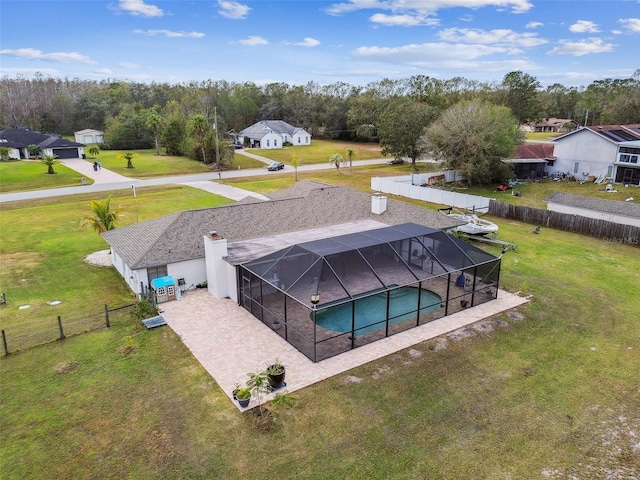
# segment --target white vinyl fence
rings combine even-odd
[[[371,182],[371,187],[374,191],[391,194],[424,201],[473,211],[486,212],[489,207],[490,198],[448,191],[432,186],[420,186],[431,184],[430,179],[437,177],[447,182],[456,181],[460,179],[456,171],[448,171],[388,177],[372,177]]]

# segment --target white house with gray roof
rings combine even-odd
[[[251,148],[270,149],[278,149],[283,148],[284,144],[288,142],[295,146],[305,146],[311,144],[311,136],[307,131],[300,127],[295,127],[281,120],[265,120],[256,123],[244,129],[237,134],[238,142]]]
[[[290,188],[274,193],[269,201],[243,201],[230,205],[184,211],[102,233],[110,247],[113,264],[132,290],[138,294],[145,292],[152,279],[168,275],[173,276],[185,288],[207,282],[209,290],[214,296],[236,298],[236,266],[282,248],[292,242],[328,237],[410,222],[444,230],[460,225],[459,221],[423,208],[377,195],[373,196],[349,187],[335,186],[309,181],[300,181]]]

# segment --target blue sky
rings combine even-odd
[[[640,0],[438,0],[246,1],[219,0],[195,1],[120,0],[107,1],[3,0],[0,4],[0,75],[32,77],[36,71],[49,76],[99,80],[104,79],[176,83],[211,79],[262,84],[276,82],[300,85],[313,81],[323,85],[340,81],[359,86],[385,78],[399,79],[422,74],[443,80],[458,76],[477,81],[498,82],[510,71],[522,71],[536,77],[544,87],[557,82],[567,86],[586,86],[595,80],[607,78],[629,78],[640,65]]]

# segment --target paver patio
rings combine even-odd
[[[203,289],[184,293],[181,300],[161,304],[162,316],[231,400],[235,383],[245,383],[247,373],[265,369],[275,358],[279,358],[286,367],[286,389],[291,392],[430,339],[464,327],[501,312],[514,308],[527,302],[525,298],[500,290],[497,299],[408,330],[319,362],[314,363],[231,299],[217,299]],[[252,399],[249,409],[257,405],[256,400]]]

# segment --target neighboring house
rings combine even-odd
[[[600,179],[607,179],[618,183],[640,185],[640,124],[631,125],[616,125],[584,127],[556,138],[554,152],[556,159],[551,173],[564,173],[572,176],[579,180],[584,180],[591,176]]]
[[[214,231],[228,242],[229,251],[238,256],[233,243],[252,241],[256,249],[266,237],[316,228],[329,232],[332,226],[365,220],[374,221],[375,227],[407,222],[414,222],[442,230],[458,226],[460,222],[435,212],[399,201],[387,200],[386,209],[382,214],[371,213],[372,196],[348,187],[337,187],[304,180],[287,189],[271,194],[272,201],[258,201],[249,197],[232,205],[185,211],[105,232],[103,236],[110,246],[113,264],[132,290],[138,294],[146,292],[152,279],[169,275],[183,281],[184,287],[201,284],[208,281],[204,237]],[[236,280],[230,280],[213,292],[215,296],[236,298]],[[233,267],[218,268],[218,274],[225,270],[224,277],[235,276]],[[274,248],[282,248],[282,242],[278,241]],[[214,282],[209,282],[210,291]]]
[[[305,181],[272,195],[272,200],[262,201],[249,198],[233,205],[185,211],[102,233],[110,246],[114,265],[134,291],[141,293],[154,278],[163,277],[186,288],[206,282],[209,293],[217,298],[231,298],[314,362],[497,298],[501,259],[442,231],[465,223],[430,210],[387,198],[378,194],[371,195],[351,188]]]
[[[91,144],[103,144],[103,131],[92,129],[84,129],[80,131],[74,132],[75,141],[86,145]]]
[[[0,146],[5,146],[11,148],[10,158],[17,159],[29,159],[29,154],[28,149],[29,145],[36,145],[40,147],[42,155],[55,155],[58,159],[81,158],[84,153],[84,144],[66,140],[58,136],[43,134],[39,132],[32,131],[26,128],[0,130]]]
[[[573,129],[576,125],[572,119],[561,119],[553,117],[548,117],[534,124],[534,132],[540,132],[563,133]]]
[[[553,144],[523,144],[517,146],[515,158],[503,159],[503,162],[513,165],[514,169],[514,177],[524,179],[532,179],[541,178],[548,173],[548,168],[553,166],[555,161]]]
[[[585,217],[603,220],[615,223],[640,227],[640,204],[634,203],[572,194],[561,192],[553,192],[546,200],[548,210],[556,212],[577,215]]]
[[[283,148],[284,144],[288,142],[295,146],[311,145],[311,135],[303,129],[299,127],[295,127],[281,120],[264,120],[256,123],[242,130],[236,134],[238,142],[247,145],[251,148],[270,149],[276,149]]]

